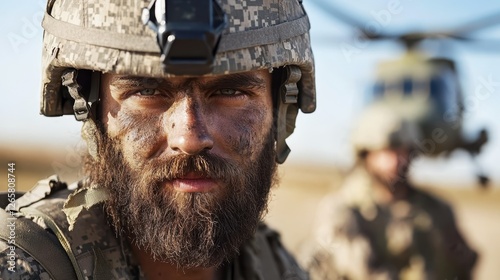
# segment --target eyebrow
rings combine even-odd
[[[185,81],[179,84],[173,83],[167,79],[146,77],[128,76],[115,76],[110,83],[110,85],[119,89],[149,86],[159,86],[173,90],[181,90],[187,88],[197,87],[202,90],[207,90],[217,88],[237,88],[260,89],[265,87],[265,82],[263,79],[251,74],[236,73],[228,75],[223,75],[206,82],[201,82],[195,78],[189,78]]]
[[[224,75],[217,78],[198,85],[200,89],[205,90],[215,88],[238,88],[259,89],[265,87],[265,82],[263,79],[253,75],[238,73],[234,73],[236,74]]]
[[[112,78],[110,85],[119,88],[131,88],[136,87],[153,86],[157,86],[164,83],[163,79],[147,77],[129,76],[117,76]]]

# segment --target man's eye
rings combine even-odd
[[[158,94],[158,90],[157,89],[149,88],[145,88],[137,92],[139,95],[144,96],[152,96]]]
[[[233,89],[232,89],[226,88],[228,89],[221,89],[217,91],[218,94],[228,96],[234,95],[238,95],[242,93],[241,92],[237,90]]]

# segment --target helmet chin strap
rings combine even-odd
[[[90,111],[90,106],[82,93],[82,88],[79,84],[77,80],[78,72],[76,69],[67,69],[62,75],[62,85],[67,87],[68,91],[70,95],[74,100],[73,110],[75,117],[77,121],[84,121],[88,119]]]
[[[98,130],[97,126],[94,120],[93,119],[89,119],[83,123],[81,130],[81,133],[82,137],[86,143],[89,154],[91,155],[93,159],[97,159],[98,157],[98,147],[97,142],[98,144],[98,138],[100,134]]]
[[[95,120],[97,114],[96,105],[99,99],[100,81],[100,72],[93,71],[91,78],[90,89],[87,94],[83,93],[83,90],[77,80],[78,74],[78,70],[74,69],[67,69],[62,75],[62,85],[67,87],[69,94],[75,101],[73,107],[75,117],[77,121],[83,121],[81,133],[84,140],[86,142],[89,153],[94,159],[97,159],[98,149],[97,142],[97,137],[99,137],[98,129]]]
[[[78,81],[78,75],[79,71],[83,71],[85,70],[68,69],[63,72],[61,77],[62,81],[62,85],[66,87],[70,96],[74,99],[73,110],[75,117],[77,121],[84,121],[96,117],[96,105],[99,99],[100,85],[100,77],[101,73],[97,71],[90,72],[90,83],[90,88],[84,89]]]
[[[300,69],[298,66],[288,65],[283,72],[283,82],[279,90],[277,104],[277,120],[276,126],[277,130],[276,135],[276,162],[282,165],[291,151],[286,142],[286,138],[293,133],[295,126],[295,122],[298,112],[298,96],[299,92],[297,84],[301,78],[302,74]]]

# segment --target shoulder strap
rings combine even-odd
[[[68,268],[72,268],[73,273],[76,273],[76,278],[71,278],[74,279],[82,280],[85,278],[79,268],[78,263],[72,251],[69,243],[62,230],[52,218],[44,213],[35,208],[26,207],[26,208],[21,209],[21,213],[36,217],[43,219],[44,223],[54,232],[59,242],[58,247],[61,248],[61,245],[66,256],[66,260],[70,261]],[[65,277],[61,279],[66,279]]]
[[[282,245],[279,239],[279,234],[264,224],[260,224],[258,229],[252,240],[243,247],[238,258],[233,264],[231,273],[233,277],[230,279],[241,280],[247,279],[258,280],[276,279],[285,280],[309,280],[308,274],[299,267],[295,260]]]
[[[292,280],[305,280],[309,279],[309,274],[302,270],[292,255],[286,249],[281,242],[279,233],[270,228],[265,225],[261,225],[260,228],[265,238],[264,246],[266,249],[262,251],[268,251],[267,254],[262,253],[262,267],[265,274],[265,279],[272,279],[267,277],[269,273],[276,269],[270,265],[274,262],[277,265],[280,272],[280,278],[275,279]]]
[[[0,239],[4,240],[8,242],[10,238],[10,228],[7,226],[10,221],[15,221],[16,234],[15,245],[29,254],[46,269],[52,279],[59,280],[59,279],[70,280],[77,279],[71,263],[65,251],[55,239],[51,238],[49,233],[27,218],[15,218],[2,209],[0,209],[0,221],[6,221],[6,226],[0,226]]]

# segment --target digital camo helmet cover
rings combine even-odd
[[[46,12],[42,25],[44,29],[43,48],[43,69],[41,103],[41,113],[46,116],[59,116],[65,114],[73,114],[72,99],[62,88],[61,74],[68,69],[83,69],[101,72],[149,77],[168,77],[174,75],[166,72],[162,64],[161,53],[156,32],[143,22],[141,18],[144,8],[151,5],[151,0],[88,0],[84,1],[68,0],[48,0]],[[315,96],[314,65],[309,33],[309,20],[299,0],[258,0],[252,1],[222,0],[218,2],[227,16],[227,25],[223,31],[214,60],[212,71],[208,74],[216,75],[261,69],[268,69],[291,65],[298,66],[303,74],[297,84],[299,93],[298,103],[302,112],[309,113],[315,110]]]

